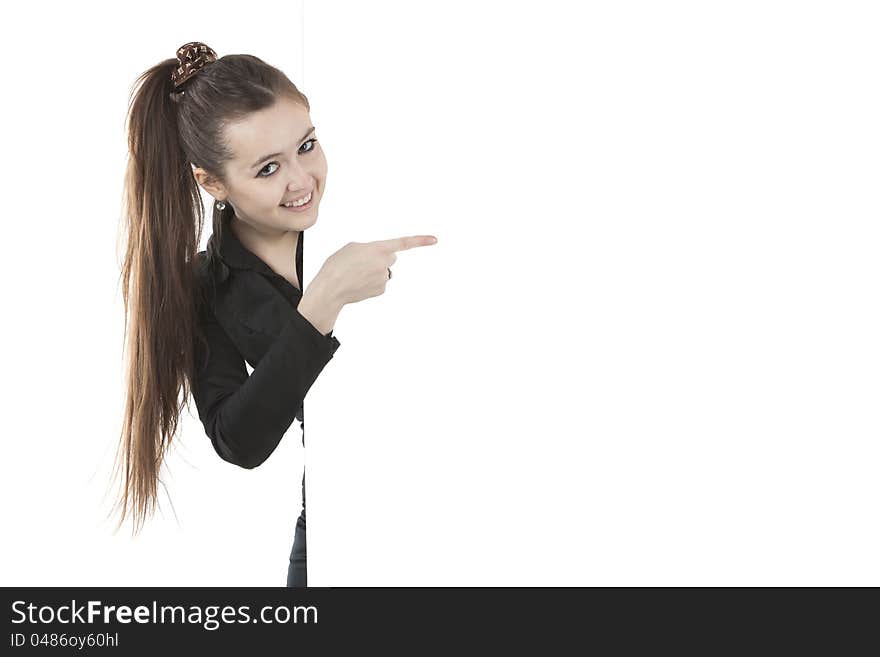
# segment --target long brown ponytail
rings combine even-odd
[[[224,145],[223,125],[270,106],[284,95],[309,108],[308,100],[280,70],[251,55],[238,54],[215,59],[176,89],[171,74],[182,65],[179,58],[166,59],[139,76],[132,90],[127,121],[128,160],[125,172],[121,228],[128,238],[121,277],[126,326],[124,336],[126,398],[121,435],[117,449],[114,479],[123,472],[122,489],[113,510],[122,508],[117,531],[130,512],[136,521],[132,533],[139,532],[148,514],[156,511],[160,467],[177,431],[180,414],[188,407],[195,370],[196,339],[202,340],[197,309],[199,287],[195,262],[204,221],[202,198],[191,165],[198,165],[218,180],[224,181],[224,167],[233,156]],[[219,211],[215,209],[212,228],[217,235],[222,224]],[[213,244],[208,243],[208,260],[215,258]]]

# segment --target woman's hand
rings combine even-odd
[[[388,280],[388,268],[396,262],[396,252],[437,243],[436,237],[429,235],[416,235],[364,243],[350,242],[329,256],[316,276],[314,280],[322,279],[321,284],[329,290],[340,306],[360,301],[383,294]]]

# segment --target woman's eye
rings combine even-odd
[[[303,143],[301,147],[300,152],[308,153],[314,150],[314,143],[318,141],[315,137]],[[268,173],[264,174],[268,167],[273,166],[278,166],[278,164],[274,162],[271,162],[258,172],[258,177],[268,177],[272,175],[278,169],[275,169]],[[302,150],[306,145],[312,145],[307,150]]]

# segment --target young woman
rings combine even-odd
[[[192,394],[206,433],[220,458],[247,469],[257,467],[270,456],[296,417],[304,430],[303,399],[341,343],[332,335],[336,318],[345,305],[383,294],[397,251],[437,243],[432,235],[419,235],[366,243],[349,243],[330,256],[307,288],[303,284],[303,232],[315,224],[326,181],[327,163],[310,116],[309,102],[283,72],[256,57],[242,54],[220,57],[204,43],[190,42],[178,49],[177,58],[163,61],[139,76],[128,111],[129,157],[125,179],[123,220],[127,223],[127,247],[122,272],[128,358],[126,407],[116,463],[124,471],[120,526],[131,509],[136,533],[156,506],[159,468],[177,430],[179,416]],[[288,572],[288,586],[306,586],[305,475],[303,471],[301,513],[297,519]],[[199,186],[214,197],[213,232],[204,251],[197,251],[205,218]]]

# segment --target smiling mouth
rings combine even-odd
[[[297,211],[310,207],[313,200],[314,194],[314,190],[305,197],[304,198],[308,200],[300,205],[290,205],[282,204],[279,206],[289,210]]]

